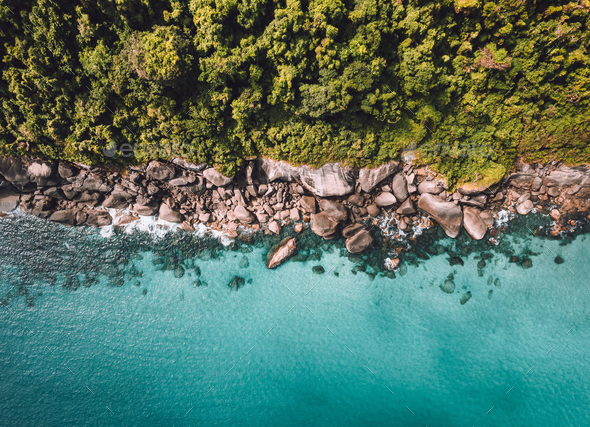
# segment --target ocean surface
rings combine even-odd
[[[445,238],[436,242],[441,250],[417,260],[408,260],[391,278],[357,257],[343,256],[341,241],[321,246],[300,240],[307,258],[291,261],[271,272],[264,267],[264,257],[272,240],[224,246],[214,239],[180,231],[159,234],[62,227],[23,215],[0,218],[0,425],[256,425],[545,426],[590,426],[590,238],[588,233],[566,241],[536,237],[522,226],[502,236],[502,246],[460,252],[462,264],[448,261],[457,243]],[[228,285],[238,275],[244,284],[236,291]],[[532,262],[511,262],[510,254]]]

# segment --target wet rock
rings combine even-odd
[[[484,210],[479,213],[481,219],[487,227],[489,227],[493,226],[494,222],[494,219],[490,212]]]
[[[559,255],[555,257],[554,262],[557,264],[562,264],[566,261]]]
[[[463,225],[468,234],[475,240],[481,240],[485,235],[488,229],[487,225],[485,224],[480,215],[480,211],[474,207],[465,206],[463,209]]]
[[[325,212],[320,213],[311,215],[311,228],[313,232],[317,235],[322,237],[326,239],[330,239],[335,237],[336,230],[339,223],[332,218]]]
[[[455,290],[455,284],[453,280],[449,279],[447,279],[441,286],[440,284],[440,289],[444,291],[442,292],[449,293],[453,293]]]
[[[159,204],[155,202],[149,202],[151,203],[143,204],[137,203],[133,205],[133,210],[138,214],[141,216],[152,216],[156,214],[158,212],[159,208]]]
[[[112,224],[113,220],[109,212],[105,211],[92,210],[87,213],[86,224],[90,226],[96,227],[100,227],[107,226]]]
[[[347,209],[343,205],[343,204],[337,201],[326,199],[320,199],[319,203],[321,211],[322,211],[329,215],[330,217],[339,222],[345,221],[348,217],[348,213]]]
[[[547,194],[552,197],[557,197],[560,195],[560,191],[558,187],[549,187],[547,191]]]
[[[386,207],[391,206],[397,202],[396,198],[392,193],[388,192],[381,192],[375,199],[375,204],[380,207]]]
[[[468,302],[472,295],[470,291],[468,291],[461,297],[460,301],[461,305],[463,305],[467,302]]]
[[[159,219],[170,222],[175,223],[182,223],[182,215],[173,209],[166,203],[162,203],[159,210],[158,215]]]
[[[430,214],[435,221],[440,225],[448,236],[452,238],[456,238],[460,234],[463,216],[461,207],[451,202],[447,202],[432,194],[426,193],[421,196],[418,203],[418,207]]]
[[[179,266],[174,269],[174,277],[178,279],[182,278],[184,276],[185,272],[184,268],[181,266]]]
[[[559,210],[557,209],[552,209],[550,212],[550,216],[553,220],[558,221],[560,220],[561,214]]]
[[[374,240],[372,236],[368,230],[362,230],[357,233],[351,237],[347,239],[345,244],[346,248],[349,252],[354,254],[363,252],[372,246]]]
[[[14,210],[18,206],[20,195],[9,191],[0,191],[0,212],[10,212]]]
[[[303,230],[303,225],[302,223],[298,223],[294,225],[294,231],[297,233],[301,233]]]
[[[268,269],[272,269],[277,267],[283,263],[292,256],[296,254],[297,250],[297,239],[293,237],[287,237],[279,243],[271,248],[266,257],[266,265]]]
[[[358,182],[362,190],[367,193],[371,192],[379,183],[387,178],[397,171],[399,164],[400,163],[393,161],[375,168],[371,169],[367,168],[361,168],[359,171],[359,175]]]
[[[478,269],[482,269],[486,267],[486,263],[485,260],[481,259],[483,260],[478,261],[477,266]]]
[[[354,206],[359,206],[357,207],[363,206],[365,199],[360,194],[356,193],[351,195],[347,198],[347,202]]]
[[[245,285],[245,279],[239,276],[234,276],[228,285],[231,290],[237,290]]]
[[[211,214],[209,212],[200,213],[198,218],[200,222],[205,223],[209,222],[210,218],[211,218]]]
[[[60,210],[56,211],[50,215],[48,219],[51,221],[57,222],[62,224],[73,225],[75,224],[76,211],[67,209],[65,210]]]
[[[324,267],[320,265],[317,265],[312,267],[312,272],[316,274],[324,274],[325,272],[325,271]]]
[[[530,200],[526,200],[525,202],[518,205],[516,209],[517,212],[521,215],[526,215],[533,209],[534,205],[532,201]]]
[[[394,176],[392,183],[392,190],[395,197],[398,201],[403,202],[407,197],[408,199],[409,194],[407,186],[407,181],[405,176],[403,173],[399,173]]]

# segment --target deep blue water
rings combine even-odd
[[[533,268],[524,269],[497,251],[478,275],[477,253],[461,256],[466,265],[450,266],[447,254],[433,256],[393,278],[362,272],[335,247],[322,250],[321,259],[288,263],[271,272],[263,266],[264,246],[222,248],[208,239],[187,239],[181,231],[156,240],[137,233],[102,237],[97,230],[66,228],[23,216],[0,219],[0,425],[10,425],[386,425],[431,426],[514,425],[590,425],[590,241],[588,235],[579,236],[569,244],[535,237],[525,232],[504,237],[516,251],[531,253]],[[169,254],[166,263],[183,266],[184,276],[152,262],[162,254]],[[448,294],[439,289],[450,273],[454,273],[455,293]],[[235,274],[248,282],[236,292],[227,286]],[[314,274],[311,267],[322,264],[325,274]],[[472,296],[464,305],[459,302],[468,290]],[[455,242],[445,239],[439,243],[450,249]],[[557,254],[566,262],[555,264]]]

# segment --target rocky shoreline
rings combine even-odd
[[[475,182],[460,186],[454,193],[448,190],[445,180],[428,168],[393,161],[373,169],[350,169],[334,163],[315,169],[306,166],[298,167],[268,159],[248,160],[236,177],[226,177],[206,165],[196,165],[177,158],[170,162],[153,161],[143,167],[129,167],[124,173],[64,162],[51,162],[35,159],[0,157],[0,212],[10,212],[18,207],[29,214],[66,225],[120,226],[134,222],[142,216],[154,216],[192,231],[200,223],[234,238],[244,229],[279,235],[283,227],[292,225],[297,234],[307,227],[326,240],[344,236],[346,249],[353,254],[369,251],[374,242],[374,233],[380,232],[380,220],[387,219],[389,225],[405,233],[414,227],[431,228],[437,222],[449,237],[455,238],[464,230],[475,240],[487,238],[492,245],[497,232],[494,228],[494,218],[501,209],[525,215],[534,210],[550,215],[555,222],[551,234],[556,235],[576,224],[573,215],[590,217],[590,170],[585,166],[570,168],[560,164],[534,165],[518,163],[511,174],[488,188]]]

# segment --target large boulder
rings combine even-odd
[[[399,173],[394,176],[392,183],[392,189],[393,193],[398,201],[403,202],[409,195],[406,177],[403,173]]]
[[[52,213],[48,218],[51,221],[69,225],[74,225],[76,218],[76,210],[64,209],[66,210],[59,210]]]
[[[15,157],[0,157],[0,175],[16,187],[20,191],[31,191],[35,189],[36,185],[32,183],[25,164],[21,158]]]
[[[444,184],[440,181],[436,180],[433,180],[429,181],[422,181],[418,186],[418,192],[421,194],[429,193],[432,194],[440,194],[444,189]]]
[[[392,193],[388,192],[381,192],[375,199],[375,204],[380,207],[386,207],[391,206],[397,202],[396,198]]]
[[[255,222],[256,218],[254,214],[241,205],[238,205],[233,211],[235,216],[241,223],[248,224]]]
[[[19,200],[19,194],[7,191],[2,191],[0,194],[0,212],[10,212],[14,210],[18,206]]]
[[[365,230],[362,230],[347,239],[345,244],[346,248],[349,252],[354,254],[363,252],[369,248],[373,243],[374,240],[369,231]]]
[[[348,212],[346,208],[343,204],[337,201],[326,199],[320,199],[319,203],[321,211],[327,213],[330,217],[339,222],[345,221],[348,217]]]
[[[316,205],[316,201],[314,197],[312,196],[303,195],[300,200],[300,205],[302,209],[306,212],[312,213],[313,214],[317,212]]]
[[[397,171],[399,164],[398,162],[392,161],[373,169],[363,168],[359,170],[359,176],[358,181],[360,186],[363,191],[368,193],[372,191],[379,183],[387,178]]]
[[[174,210],[166,203],[162,203],[159,210],[158,215],[159,219],[170,222],[177,223],[182,223],[182,215]]]
[[[549,187],[554,186],[560,187],[580,184],[588,174],[588,170],[583,167],[576,167],[570,168],[561,164],[557,169],[551,172],[543,178],[543,184]]]
[[[146,203],[135,203],[133,206],[133,211],[137,212],[140,216],[152,216],[156,214],[158,212],[159,208],[159,204],[156,202],[150,202]]]
[[[271,248],[266,257],[266,266],[269,270],[277,267],[283,263],[289,258],[295,254],[297,250],[297,239],[294,237],[287,237],[279,243]]]
[[[396,213],[403,215],[411,215],[417,212],[411,199],[412,198],[407,198],[400,206],[396,211]]]
[[[283,161],[276,161],[269,159],[263,159],[261,163],[261,168],[269,181],[279,180],[290,181],[299,181],[304,188],[317,196],[321,197],[342,196],[350,194],[354,191],[354,180],[349,176],[348,169],[342,167],[336,163],[328,163],[316,169],[305,165],[299,167],[295,167]]]
[[[519,204],[516,209],[517,212],[522,215],[526,215],[532,210],[534,206],[533,202],[529,199]]]
[[[158,161],[152,161],[147,167],[146,174],[149,178],[162,181],[166,181],[171,179],[175,177],[176,173],[175,166],[171,164]]]
[[[213,168],[208,168],[203,171],[203,175],[206,180],[213,185],[219,187],[223,187],[227,185],[232,182],[232,178],[223,175]]]
[[[313,232],[317,235],[322,237],[326,239],[331,239],[335,237],[336,230],[339,223],[331,217],[325,212],[320,213],[311,215],[311,228]]]
[[[342,230],[342,237],[347,238],[351,237],[356,234],[365,227],[363,225],[358,223],[354,223],[347,226]]]
[[[447,235],[452,238],[455,238],[460,234],[463,216],[461,207],[451,202],[447,202],[436,196],[428,193],[421,195],[418,203],[418,207],[426,212],[438,223],[439,223]]]
[[[45,179],[50,178],[53,172],[53,168],[51,164],[47,162],[35,161],[28,165],[27,171],[30,176],[34,179]]]
[[[473,239],[477,240],[481,240],[485,235],[488,229],[487,226],[483,220],[480,215],[480,211],[473,207],[465,206],[463,209],[463,223],[464,227],[467,232]]]

